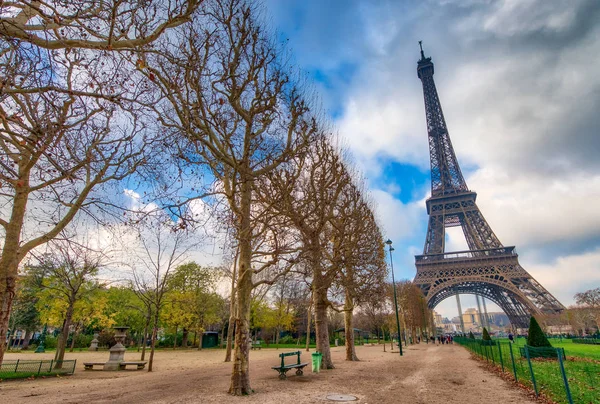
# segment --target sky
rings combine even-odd
[[[600,286],[600,138],[600,2],[596,0],[355,0],[264,0],[267,14],[275,30],[289,45],[296,65],[311,77],[327,111],[351,151],[357,165],[365,173],[386,238],[393,240],[395,277],[411,279],[415,276],[414,255],[422,252],[427,224],[425,199],[430,196],[429,160],[422,88],[416,72],[420,41],[435,65],[435,80],[454,148],[469,188],[478,194],[477,204],[504,246],[516,246],[521,265],[566,306],[574,304],[573,294]],[[460,228],[447,233],[447,252],[467,249]],[[458,315],[454,297],[435,307],[446,318]],[[474,307],[475,297],[463,296],[463,309]],[[494,304],[488,304],[488,311],[498,310]]]

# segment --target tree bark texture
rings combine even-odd
[[[57,348],[54,359],[56,363],[54,368],[58,369],[62,368],[62,362],[64,359],[65,351],[71,323],[74,309],[74,301],[70,301],[68,306],[63,324],[62,330],[57,343]]]
[[[10,220],[5,228],[4,243],[0,260],[0,364],[2,363],[5,350],[6,350],[6,341],[9,324],[10,313],[16,292],[16,282],[19,262],[23,258],[20,254],[20,246],[22,226],[24,219],[28,198],[29,180],[28,173],[21,173],[23,167],[19,167],[20,171],[19,180],[21,186],[17,187],[14,198]]]
[[[28,348],[29,344],[30,346],[31,339],[33,335],[33,331],[28,330],[25,335],[22,346],[22,349]]]
[[[346,293],[345,302],[344,313],[345,335],[346,361],[359,361],[355,349],[354,333],[353,322],[353,303],[352,298],[349,293]]]
[[[152,332],[151,345],[149,360],[148,365],[148,372],[152,372],[153,365],[153,361],[157,336],[157,334],[159,318],[158,309],[157,312],[154,317],[153,330]]]
[[[6,342],[8,330],[11,307],[16,293],[15,282],[15,277],[7,277],[0,280],[0,364],[2,363],[3,357],[7,347]]]
[[[146,346],[147,344],[148,330],[150,322],[150,318],[148,315],[145,325],[143,333],[142,350],[141,356],[140,360],[142,361],[145,360]]]
[[[70,347],[69,352],[73,352],[74,351],[74,347],[76,340],[77,335],[79,334],[78,329],[79,328],[77,325],[73,335]]]
[[[182,348],[187,348],[188,344],[188,339],[189,331],[188,329],[184,327],[182,333],[182,342],[181,344]]]
[[[250,216],[251,212],[251,187],[249,178],[244,178],[241,185],[239,219],[239,263],[236,295],[235,338],[235,348],[229,393],[233,395],[247,395],[253,393],[250,386],[249,363],[250,323],[252,280],[251,260],[252,256],[252,232]]]
[[[230,308],[230,314],[227,333],[226,354],[224,362],[231,362],[231,357],[233,342],[234,328],[236,305],[236,299],[235,280],[236,280],[239,251],[237,251],[235,256],[233,269],[231,289]]]
[[[334,369],[334,367],[331,356],[328,325],[327,309],[329,303],[327,297],[327,288],[320,285],[322,276],[319,271],[314,271],[315,277],[313,281],[314,282],[314,295],[315,317],[316,340],[317,346],[317,351],[322,354],[322,369]]]
[[[310,344],[311,326],[312,304],[313,306],[312,297],[312,293],[311,295],[311,301],[309,305],[307,313],[306,338],[306,351],[308,352],[310,349]]]

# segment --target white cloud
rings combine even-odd
[[[427,169],[429,160],[422,91],[416,74],[417,40],[424,39],[425,50],[436,65],[436,83],[455,150],[470,188],[478,193],[478,206],[504,245],[517,245],[523,266],[565,304],[572,304],[572,294],[583,287],[582,279],[597,280],[595,261],[600,235],[600,211],[592,207],[600,205],[600,161],[597,157],[600,146],[600,74],[600,59],[593,56],[600,53],[600,26],[596,23],[600,8],[595,1],[577,0],[567,5],[539,0],[488,2],[490,1],[432,1],[409,5],[378,4],[362,12],[361,45],[353,57],[359,67],[342,100],[344,111],[338,122],[342,136],[346,137],[356,159],[369,177],[385,233],[411,247],[396,249],[395,258],[406,266],[411,262],[427,223],[423,193],[407,204],[384,192],[381,178],[390,178],[382,161],[389,159]],[[447,250],[464,250],[466,246],[460,227],[448,231]],[[577,265],[581,266],[580,276],[569,276]],[[357,38],[352,36],[349,41],[356,44]],[[405,188],[400,179],[397,186]]]

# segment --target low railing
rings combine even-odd
[[[515,382],[530,388],[535,392],[536,396],[543,395],[550,398],[553,402],[569,404],[582,403],[600,403],[600,364],[593,360],[569,356],[569,352],[562,348],[537,348],[529,346],[520,346],[516,343],[495,340],[485,341],[460,337],[455,337],[454,342],[463,346],[473,353],[478,359],[484,360],[512,378]]]
[[[73,374],[76,366],[76,360],[65,360],[61,361],[47,360],[19,360],[4,360],[0,365],[0,380],[23,378],[27,378],[33,376],[49,376],[58,374],[63,375]]]
[[[454,259],[477,258],[504,256],[516,256],[518,255],[514,246],[506,247],[478,250],[471,250],[434,254],[427,254],[414,256],[417,263],[423,261],[432,261]]]

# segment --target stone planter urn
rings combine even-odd
[[[116,344],[109,349],[110,354],[109,361],[104,364],[103,370],[113,371],[114,370],[119,370],[119,365],[124,359],[124,354],[126,350],[123,344],[126,336],[126,331],[129,327],[118,326],[120,327],[112,327],[116,330],[115,335]]]

